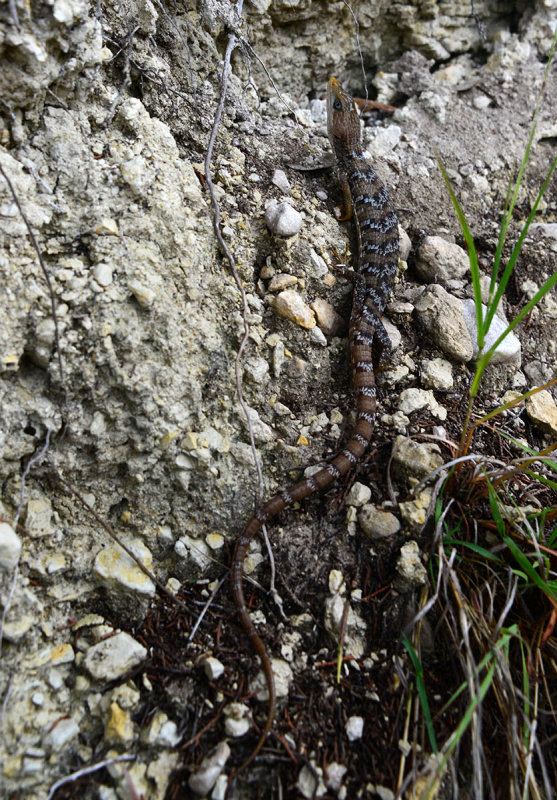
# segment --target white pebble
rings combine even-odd
[[[22,545],[21,541],[11,526],[7,523],[1,521],[0,526],[0,568],[10,572],[18,563]]]
[[[346,723],[345,728],[347,736],[350,741],[355,741],[361,739],[363,734],[364,723],[364,719],[359,716],[352,716],[348,718]]]
[[[113,273],[112,268],[109,264],[105,263],[99,263],[95,268],[93,274],[96,281],[100,286],[105,287],[109,286],[112,282],[113,278]]]
[[[191,790],[196,794],[203,797],[207,795],[215,785],[226,764],[231,752],[229,747],[225,742],[221,742],[217,747],[214,753],[206,758],[202,761],[198,771],[190,776],[188,780],[188,784]]]
[[[365,505],[369,500],[371,496],[371,489],[367,486],[356,481],[348,493],[346,500],[347,504],[358,507]]]
[[[206,677],[210,680],[215,680],[219,678],[223,674],[225,669],[223,664],[215,657],[206,657],[202,663]]]
[[[298,233],[301,229],[303,221],[301,214],[286,202],[277,203],[276,201],[271,201],[268,206],[265,213],[265,220],[268,227],[271,232],[279,236],[290,237]]]

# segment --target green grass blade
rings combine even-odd
[[[459,539],[445,539],[443,543],[445,547],[456,546],[461,546],[466,548],[485,559],[497,562],[501,562],[501,559],[485,548],[479,545]]]
[[[521,250],[523,242],[536,213],[540,202],[550,181],[554,171],[557,166],[557,158],[555,158],[539,191],[533,206],[515,245],[491,303],[489,304],[488,309],[484,323],[484,333],[487,333],[494,315],[514,269],[515,264]]]
[[[436,157],[442,176],[446,185],[465,240],[467,245],[469,260],[470,264],[476,310],[478,337],[478,345],[481,351],[484,342],[483,335],[480,276],[480,272],[475,244],[469,227],[464,214],[459,203],[445,168],[438,153]]]
[[[437,744],[425,686],[423,668],[419,657],[409,639],[404,634],[402,640],[412,662],[416,678],[416,686],[421,705],[428,736],[433,753],[437,754],[439,752]]]

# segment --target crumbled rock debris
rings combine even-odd
[[[15,0],[0,10],[0,165],[9,178],[41,252],[52,294],[19,208],[0,174],[1,291],[0,364],[0,611],[3,615],[0,658],[0,794],[44,800],[57,779],[110,756],[137,755],[59,790],[55,796],[166,798],[192,794],[187,782],[226,736],[234,737],[234,759],[223,758],[199,789],[224,798],[229,769],[249,753],[263,709],[249,696],[256,665],[222,589],[191,643],[186,641],[253,506],[255,462],[242,409],[235,399],[235,355],[245,330],[236,284],[215,238],[203,163],[219,94],[224,40],[238,23],[222,0],[194,0],[187,9],[129,0],[88,5],[80,0],[29,4]],[[399,731],[393,731],[403,689],[392,684],[392,662],[407,596],[418,584],[420,560],[392,593],[401,539],[420,534],[432,495],[428,487],[409,498],[408,490],[449,455],[418,439],[438,425],[433,402],[406,413],[396,407],[402,391],[429,389],[446,415],[446,436],[458,440],[476,335],[461,328],[458,306],[472,295],[459,230],[432,152],[440,152],[479,246],[484,296],[510,170],[521,160],[534,97],[542,80],[555,15],[547,4],[503,14],[496,0],[478,0],[474,9],[486,27],[485,40],[474,17],[459,9],[389,7],[387,14],[356,8],[361,44],[378,100],[396,105],[396,111],[363,111],[364,143],[400,209],[400,274],[384,322],[394,348],[388,370],[379,374],[378,423],[370,451],[356,478],[372,492],[364,507],[341,508],[350,485],[309,501],[270,526],[286,620],[257,592],[252,601],[268,647],[286,665],[282,704],[264,760],[285,741],[294,753],[310,753],[304,792],[390,795]],[[268,493],[296,479],[298,469],[328,459],[346,439],[354,415],[346,348],[351,286],[333,266],[355,243],[334,214],[342,199],[337,179],[322,168],[327,156],[325,82],[332,73],[363,97],[353,18],[340,3],[245,3],[246,35],[269,71],[235,57],[211,168],[224,231],[247,294],[249,337],[242,366],[244,394]],[[550,295],[514,332],[521,342],[523,371],[494,372],[479,400],[547,382],[554,376],[557,305]],[[510,320],[555,269],[555,188],[549,185],[499,313]],[[555,83],[549,80],[518,213],[524,220],[546,170],[554,129]],[[98,556],[120,551],[98,519],[138,546],[156,577],[189,606],[173,605],[132,562],[106,571]],[[555,433],[551,402],[533,395],[526,414],[509,417],[528,446],[539,446]],[[271,763],[260,792],[270,794],[276,769],[283,785],[295,786],[301,769],[286,757]],[[374,717],[363,738],[335,750],[346,718]],[[294,289],[304,314],[277,315],[272,299]],[[266,587],[265,557],[257,541],[245,569]],[[273,233],[266,226],[266,210],[288,198],[288,208]],[[348,600],[345,649],[343,680],[336,684],[338,647]],[[207,676],[198,661],[209,652],[225,667],[220,678]],[[441,249],[422,273],[425,240],[442,239]],[[398,430],[407,441],[388,468],[391,445]],[[332,568],[340,574],[345,592],[327,586]],[[398,506],[386,506],[388,474]],[[82,494],[86,507],[71,493],[68,481]]]

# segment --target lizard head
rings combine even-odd
[[[343,89],[337,78],[331,77],[328,82],[327,103],[328,134],[332,144],[339,143],[347,147],[351,147],[360,143],[361,134],[359,116],[355,102],[351,95]]]

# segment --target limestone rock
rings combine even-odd
[[[532,423],[546,433],[557,438],[557,406],[551,394],[548,390],[543,390],[530,396],[526,401],[526,412]]]
[[[311,329],[315,327],[316,323],[315,315],[311,308],[307,305],[301,296],[295,290],[283,290],[275,299],[273,305],[276,312],[281,316],[307,329]]]
[[[18,563],[22,545],[20,539],[11,526],[5,522],[0,522],[0,569],[7,571],[11,571]]]
[[[434,342],[446,353],[456,360],[465,363],[472,359],[474,351],[472,340],[464,318],[462,302],[448,293],[445,289],[436,284],[431,284],[418,299],[415,304],[415,313],[420,323],[431,335]]]
[[[422,364],[422,372],[421,376],[424,386],[441,391],[449,391],[453,386],[453,382],[452,365],[445,359],[439,358],[429,360],[425,360]]]
[[[390,512],[382,511],[377,509],[371,505],[365,505],[360,510],[358,514],[358,522],[364,534],[373,542],[385,540],[390,538],[397,534],[401,526],[399,521],[395,515]]]
[[[492,321],[485,339],[484,347],[481,354],[477,342],[477,325],[475,305],[474,301],[469,298],[463,301],[463,310],[464,318],[473,346],[473,358],[477,359],[484,352],[490,349],[495,342],[508,326],[499,317],[495,316]],[[506,337],[498,346],[491,357],[491,363],[515,363],[519,368],[521,361],[521,345],[515,334],[511,332]],[[486,306],[482,304],[482,313],[486,313]]]
[[[393,461],[403,473],[420,479],[426,476],[443,464],[443,459],[438,445],[434,443],[422,442],[417,442],[409,438],[398,436],[393,445]]]
[[[147,650],[128,634],[124,632],[118,632],[117,634],[89,647],[85,654],[84,666],[94,679],[101,681],[110,681],[115,680],[123,675],[129,670],[141,663],[147,656]]]
[[[265,221],[270,231],[276,235],[288,238],[293,236],[301,230],[303,222],[302,215],[286,202],[279,203],[273,200],[268,204],[265,214]]]
[[[395,581],[398,589],[402,591],[407,591],[418,586],[425,584],[427,580],[427,572],[421,560],[419,547],[415,541],[411,541],[401,547],[400,555],[397,561],[397,568],[398,576]]]
[[[418,249],[416,268],[420,276],[431,283],[461,278],[469,272],[470,268],[469,260],[466,251],[456,244],[449,242],[438,236],[426,236]]]

